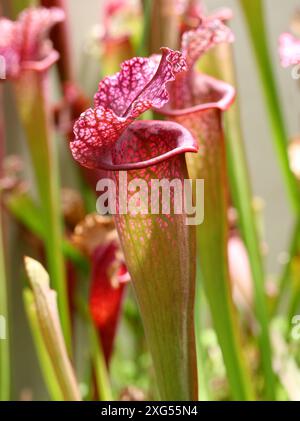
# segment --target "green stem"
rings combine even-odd
[[[285,182],[288,195],[293,210],[298,215],[300,211],[300,197],[298,185],[291,171],[287,151],[287,144],[288,138],[276,86],[268,45],[267,34],[264,19],[263,1],[259,0],[240,0],[240,4],[245,17],[253,48],[258,68],[261,84],[267,107],[270,124],[273,134],[274,144],[278,157],[283,176]]]
[[[57,294],[50,287],[50,282],[48,274],[40,263],[28,257],[25,257],[25,266],[26,270],[32,290],[38,323],[38,328],[45,347],[47,350],[52,367],[52,375],[56,377],[57,383],[59,384],[64,400],[69,401],[80,401],[81,399],[79,388],[73,366],[69,358],[61,327],[57,305]]]
[[[291,263],[293,258],[299,250],[300,242],[300,218],[296,223],[292,232],[289,250],[288,255],[289,255],[289,259],[283,269],[279,282],[279,290],[275,301],[272,306],[271,311],[272,315],[279,311],[279,306],[289,282],[290,278],[290,271]]]
[[[29,70],[23,72],[22,76],[16,84],[16,96],[21,118],[25,131],[32,162],[41,205],[44,226],[46,234],[45,242],[45,246],[50,277],[58,296],[58,303],[62,327],[69,353],[71,349],[71,333],[64,262],[62,252],[62,224],[60,212],[60,200],[59,177],[57,158],[56,146],[51,133],[51,122],[49,118],[50,113],[47,95],[48,89],[47,85],[48,81],[46,72],[31,71]]]
[[[93,365],[95,372],[95,376],[100,400],[105,401],[112,401],[113,399],[108,373],[101,345],[99,336],[95,328],[92,324],[92,321],[90,321],[89,329],[90,331],[90,339]]]
[[[232,299],[231,283],[229,274],[227,250],[228,234],[228,191],[226,169],[226,163],[225,144],[221,127],[221,111],[215,109],[193,115],[193,119],[183,116],[177,122],[185,122],[187,129],[191,126],[197,135],[205,153],[188,155],[188,166],[190,177],[195,180],[200,179],[204,180],[205,191],[204,196],[204,222],[197,227],[197,240],[198,252],[203,282],[217,336],[222,352],[229,382],[234,399],[239,400],[252,400],[254,396],[252,388],[250,374],[245,359],[236,311]],[[207,121],[210,121],[211,129],[207,135]]]
[[[201,147],[199,154],[190,154],[186,156],[190,179],[204,181],[204,218],[203,223],[197,226],[197,247],[203,282],[217,336],[223,356],[232,395],[237,400],[251,400],[254,396],[249,369],[246,364],[236,312],[232,299],[231,283],[229,275],[227,247],[229,231],[228,220],[228,191],[225,144],[222,127],[222,112],[216,107],[208,106],[206,110],[198,109],[191,113],[183,112],[174,119],[191,131]]]
[[[214,325],[222,351],[225,365],[229,382],[233,395],[236,400],[253,400],[253,395],[250,378],[243,353],[242,344],[236,314],[236,310],[233,304],[227,262],[227,251],[221,233],[218,228],[215,229],[208,221],[206,216],[206,221],[198,230],[198,242],[200,254],[200,260],[203,273],[203,279],[206,293],[210,307]],[[214,203],[206,196],[205,214],[211,216],[210,220],[215,226],[219,216],[214,211]],[[206,182],[206,190],[211,190],[208,182]]]
[[[196,348],[197,360],[198,382],[198,397],[199,401],[207,401],[211,400],[208,385],[206,361],[207,358],[205,354],[205,351],[202,340],[202,336],[204,328],[204,324],[202,318],[204,314],[204,306],[205,302],[204,297],[204,291],[202,286],[203,280],[201,276],[200,266],[198,263],[197,268],[196,286],[195,303],[195,334]]]
[[[289,277],[291,280],[291,286],[290,290],[291,290],[290,302],[288,308],[288,321],[291,321],[297,313],[299,308],[300,298],[300,258],[298,253],[299,251],[299,241],[300,237],[299,232],[299,222],[298,222],[296,231],[297,239],[295,246],[294,253],[290,256],[289,269]]]
[[[264,284],[265,277],[260,247],[251,200],[251,192],[242,140],[242,135],[239,123],[240,121],[237,105],[234,105],[228,112],[226,119],[228,130],[227,140],[228,142],[227,146],[229,167],[229,172],[234,203],[238,210],[239,214],[239,221],[244,239],[247,249],[251,268],[254,287],[256,315],[260,325],[260,331],[259,340],[266,385],[266,396],[270,399],[275,399],[274,385],[275,379],[272,367],[272,355],[269,331],[269,319]]]
[[[137,49],[137,55],[140,56],[148,56],[149,54],[149,34],[151,31],[151,24],[152,4],[152,0],[144,0],[143,5],[144,13],[143,26],[143,30],[142,34],[141,41]]]
[[[9,400],[10,392],[10,358],[9,335],[7,327],[8,327],[8,317],[7,294],[7,282],[6,278],[5,267],[4,246],[2,232],[2,224],[1,207],[0,209],[0,401],[5,401]],[[4,328],[4,332],[2,331]]]
[[[162,46],[168,47],[175,50],[180,48],[180,35],[179,31],[180,27],[180,18],[175,9],[176,5],[174,0],[151,0],[152,6],[150,11],[151,23],[150,30],[148,33],[148,38],[150,53],[156,54],[159,53]]]
[[[53,367],[46,347],[41,333],[33,294],[31,290],[28,288],[24,290],[23,297],[24,305],[30,327],[34,342],[40,366],[47,389],[50,396],[53,401],[63,401],[63,394],[58,383],[56,378],[53,374]]]
[[[224,267],[216,266],[216,261],[212,268],[207,268],[205,276],[209,280],[205,283],[205,287],[215,328],[223,355],[224,361],[226,367],[228,379],[235,400],[252,400],[254,397],[242,349],[242,344],[237,323],[235,311],[232,301],[231,293],[229,285],[230,281]],[[215,284],[210,283],[214,278]],[[214,249],[214,254],[217,252]],[[208,246],[206,241],[206,248]]]
[[[11,13],[13,18],[16,19],[19,14],[20,13],[25,9],[29,7],[35,7],[38,5],[39,1],[37,0],[12,0],[11,3]]]
[[[264,285],[265,277],[264,268],[260,248],[260,244],[252,202],[252,192],[243,139],[238,100],[232,106],[225,114],[226,148],[231,192],[234,204],[238,212],[241,231],[248,253],[251,268],[254,287],[256,315],[261,328],[259,339],[263,365],[265,375],[267,396],[271,399],[275,399],[274,392],[274,375],[272,367],[272,357],[269,330],[269,319]],[[209,53],[204,63],[204,69],[214,76],[231,84],[236,87],[236,80],[233,53],[230,45],[225,44],[219,46]]]

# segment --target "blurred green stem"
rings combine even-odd
[[[10,358],[9,343],[8,320],[7,291],[7,282],[6,278],[5,265],[4,246],[2,232],[2,210],[0,204],[0,401],[4,401],[9,400],[10,392]],[[4,329],[4,332],[1,330]]]
[[[232,298],[232,294],[227,261],[227,244],[224,242],[227,237],[227,207],[225,207],[222,183],[218,173],[218,184],[215,179],[212,183],[211,173],[205,180],[206,192],[209,192],[205,196],[205,213],[206,217],[204,223],[198,227],[198,245],[200,253],[200,259],[206,295],[209,303],[214,325],[222,351],[227,373],[229,383],[235,400],[252,400],[254,397],[248,364],[244,354],[240,329],[238,322],[236,310]],[[213,183],[215,187],[212,189]]]
[[[236,104],[228,111],[226,118],[227,134],[228,145],[227,146],[230,178],[233,197],[234,201],[239,213],[239,221],[244,239],[247,249],[251,267],[255,298],[255,310],[260,326],[259,340],[266,385],[266,396],[270,399],[275,399],[274,385],[275,379],[272,367],[272,355],[269,331],[269,319],[265,293],[264,283],[265,279],[259,240],[252,207],[250,186],[242,141],[242,136],[238,108]]]
[[[62,252],[62,222],[60,212],[60,201],[59,176],[56,146],[51,131],[51,122],[49,118],[51,114],[50,105],[48,99],[49,88],[48,83],[47,71],[28,70],[23,72],[22,75],[15,84],[15,89],[18,107],[22,122],[24,127],[38,190],[43,219],[43,224],[46,232],[45,243],[46,252],[49,272],[53,287],[56,291],[58,296],[58,304],[62,326],[68,350],[71,351],[71,333],[64,263]]]
[[[289,304],[288,309],[288,322],[291,322],[293,318],[298,312],[300,300],[300,267],[299,244],[300,237],[299,232],[299,222],[295,233],[298,234],[297,239],[295,246],[295,250],[293,250],[293,254],[290,255],[289,272],[289,278],[291,282],[290,285],[291,295]]]
[[[252,192],[244,146],[238,99],[234,103],[225,114],[226,149],[231,192],[233,199],[234,205],[238,211],[240,228],[247,250],[251,267],[255,298],[256,315],[261,328],[259,339],[264,371],[265,375],[267,396],[271,399],[274,399],[274,375],[272,367],[272,356],[269,332],[269,322],[267,305],[264,286],[265,276],[262,258],[260,248],[260,244],[252,202]],[[230,44],[222,44],[206,55],[202,69],[215,77],[225,81],[233,86],[237,85],[236,81],[233,52]]]
[[[139,45],[137,49],[137,55],[140,56],[148,56],[149,54],[149,34],[151,31],[151,26],[152,4],[152,0],[144,0],[143,3],[144,18],[143,21],[143,30],[141,40]]]
[[[151,0],[152,6],[150,12],[151,23],[150,30],[148,33],[148,40],[150,51],[150,53],[159,54],[162,46],[171,48],[175,50],[179,48],[180,40],[180,35],[179,31],[180,27],[180,18],[176,10],[176,2],[173,0]],[[145,16],[148,20],[148,15]]]
[[[40,330],[36,307],[34,301],[34,297],[32,291],[28,288],[26,288],[23,293],[23,297],[24,305],[30,327],[34,342],[40,366],[47,389],[50,396],[53,401],[63,401],[63,394],[58,383],[56,378],[53,374],[53,367],[46,347]]]
[[[195,304],[195,336],[196,346],[197,360],[198,382],[198,397],[199,401],[207,401],[211,400],[208,386],[208,382],[206,364],[207,358],[203,344],[202,337],[205,326],[204,325],[203,319],[205,312],[204,306],[205,302],[204,296],[203,281],[201,274],[200,265],[198,262],[197,267],[196,287]]]
[[[39,1],[37,0],[14,0],[12,1],[11,2],[11,8],[12,18],[15,20],[19,13],[20,13],[25,9],[29,7],[34,7],[38,5]]]
[[[299,250],[300,242],[300,218],[296,223],[293,228],[288,255],[288,261],[285,265],[282,272],[279,282],[279,290],[275,300],[271,308],[271,314],[274,315],[279,309],[280,304],[290,280],[291,264],[293,258]]]
[[[30,285],[32,289],[32,295],[36,311],[39,332],[49,356],[49,363],[51,360],[52,371],[52,375],[56,377],[57,383],[59,384],[64,400],[69,401],[80,401],[81,399],[79,388],[74,369],[68,354],[62,331],[57,305],[57,295],[55,291],[50,288],[50,280],[48,274],[39,262],[29,257],[25,257],[24,262]]]
[[[101,401],[111,401],[113,400],[111,388],[107,369],[101,345],[99,336],[96,330],[91,321],[90,322],[89,329],[92,358],[93,366],[95,371],[95,375],[99,397]]]
[[[204,287],[218,339],[222,352],[227,375],[233,398],[237,400],[252,400],[254,395],[249,367],[244,354],[242,337],[235,307],[233,302],[231,282],[229,274],[227,245],[229,232],[228,215],[228,193],[225,144],[222,128],[221,113],[218,109],[209,109],[204,112],[201,110],[194,114],[192,119],[178,118],[179,123],[185,123],[186,127],[194,130],[205,153],[187,155],[189,175],[193,180],[204,180],[204,222],[197,226],[197,241],[198,253]],[[207,132],[202,128],[207,125],[208,120],[213,128],[209,133],[210,137],[202,134]]]

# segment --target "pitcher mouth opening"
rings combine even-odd
[[[164,121],[137,121],[128,127],[113,146],[103,151],[99,163],[102,169],[113,171],[142,169],[159,164],[178,155],[190,152],[198,152],[198,146],[189,131],[177,123]]]
[[[236,92],[234,87],[227,83],[207,75],[201,73],[197,73],[194,87],[196,100],[197,104],[190,107],[177,109],[171,107],[169,103],[161,109],[157,109],[156,112],[167,117],[174,117],[204,111],[211,109],[217,109],[221,111],[226,111],[231,106],[235,99]]]

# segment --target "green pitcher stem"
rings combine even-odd
[[[239,124],[239,114],[236,104],[228,112],[226,119],[228,136],[226,137],[228,142],[227,146],[229,166],[229,171],[234,202],[238,208],[241,229],[248,253],[251,268],[254,290],[256,315],[261,328],[259,338],[259,342],[266,385],[266,396],[273,400],[275,397],[274,392],[275,378],[272,366],[272,355],[269,331],[269,318],[266,299],[265,288],[265,276],[260,246],[251,199],[252,196],[250,186],[242,141],[242,135]]]
[[[152,0],[143,0],[143,30],[140,42],[137,48],[136,52],[138,56],[148,56],[150,53],[149,38],[149,34],[151,30],[151,21],[152,9],[153,5]]]
[[[251,381],[250,372],[246,364],[236,311],[232,299],[231,284],[229,274],[227,249],[229,228],[228,223],[228,190],[225,145],[222,124],[222,113],[218,103],[213,104],[208,101],[208,105],[196,106],[192,109],[177,110],[169,116],[189,130],[197,140],[199,147],[199,154],[186,154],[189,177],[194,180],[204,180],[204,222],[197,227],[197,245],[201,274],[214,325],[223,356],[229,382],[233,397],[237,400],[250,400],[254,398]],[[227,92],[232,91],[230,86],[202,75],[204,81],[209,82],[219,94],[218,85],[226,86]]]
[[[109,377],[108,369],[106,365],[101,342],[97,331],[94,326],[92,321],[89,319],[89,327],[88,325],[90,340],[90,345],[92,350],[91,355],[94,370],[95,374],[95,379],[100,400],[103,401],[109,401],[113,400],[113,396],[111,387]]]
[[[235,400],[250,400],[254,398],[249,372],[245,362],[245,357],[234,305],[232,299],[231,285],[229,275],[227,252],[228,228],[227,212],[228,204],[226,174],[226,164],[224,138],[215,139],[219,144],[203,145],[205,152],[202,156],[189,156],[188,165],[192,178],[204,179],[205,187],[205,214],[203,224],[198,226],[197,233],[197,243],[202,276],[207,297],[209,302],[214,325],[222,351],[229,382]],[[216,113],[220,111],[210,111]]]
[[[265,276],[260,244],[252,202],[252,191],[250,181],[241,125],[238,100],[236,98],[235,102],[225,114],[226,146],[230,186],[234,204],[238,211],[240,228],[248,253],[251,268],[254,290],[256,315],[261,328],[259,339],[266,385],[266,394],[269,399],[274,399],[274,385],[275,379],[272,367],[272,356],[269,332],[269,319],[264,285],[265,281]],[[223,44],[218,46],[208,54],[204,61],[204,70],[215,77],[225,81],[233,86],[237,85],[236,81],[232,46],[228,44]]]
[[[149,35],[149,39],[150,51],[153,53],[159,53],[161,47],[163,46],[171,48],[175,50],[179,48],[180,42],[180,34],[179,30],[180,26],[180,18],[176,10],[176,2],[173,0],[152,0],[151,17],[151,30]],[[144,4],[147,6],[147,3]]]
[[[169,216],[160,214],[136,215],[127,214],[125,215],[116,215],[115,219],[124,252],[126,263],[132,279],[142,317],[148,344],[152,357],[161,400],[197,400],[197,376],[194,325],[195,272],[196,251],[195,246],[195,227],[186,225],[186,215],[173,215]],[[143,179],[158,178],[152,166],[143,171]],[[184,174],[183,178],[188,178],[184,156],[180,156],[181,174]],[[140,177],[138,171],[128,172],[128,178]],[[177,166],[170,161],[170,167]]]
[[[49,271],[53,287],[56,291],[58,295],[58,304],[63,331],[69,352],[71,349],[71,329],[68,303],[64,261],[62,253],[62,241],[63,237],[62,228],[62,223],[60,211],[60,203],[59,176],[56,147],[54,140],[51,133],[51,128],[49,119],[50,111],[47,99],[47,75],[42,72],[31,71],[29,70],[24,72],[16,84],[16,95],[20,116],[24,127],[29,150],[35,175],[36,184],[38,189],[41,208],[46,235],[45,242],[45,246]]]

